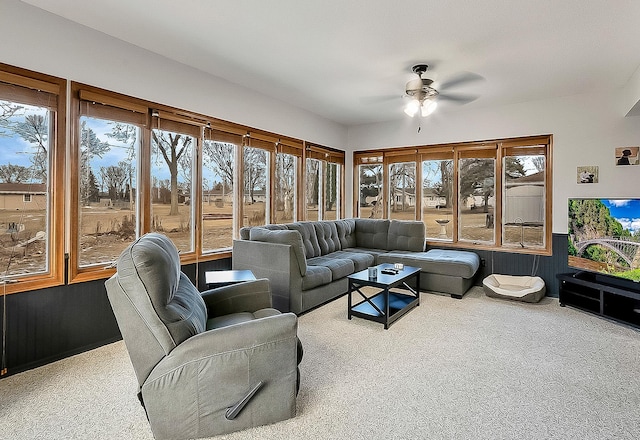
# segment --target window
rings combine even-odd
[[[101,103],[104,99],[97,101],[97,97],[85,91],[75,91],[81,99],[79,103],[80,113],[76,136],[77,143],[74,147],[76,157],[74,173],[77,177],[73,200],[77,208],[77,232],[72,254],[72,280],[79,273],[90,267],[111,265],[125,248],[139,236],[139,163],[141,131],[146,123],[145,109],[132,111]]]
[[[202,176],[202,246],[203,252],[210,252],[215,250],[231,248],[234,232],[234,215],[236,211],[235,194],[235,173],[237,149],[242,148],[242,135],[213,130],[207,130],[205,134],[206,138],[203,145]]]
[[[422,175],[422,192],[421,196],[422,214],[422,221],[424,222],[427,239],[453,241],[454,181],[453,151],[450,147],[439,151],[435,149],[431,151],[421,153]]]
[[[0,177],[0,217],[7,230],[0,239],[2,249],[0,255],[1,279],[10,279],[17,282],[6,285],[6,293],[59,284],[63,281],[62,220],[64,216],[63,191],[53,191],[54,188],[63,188],[64,128],[59,125],[64,118],[58,118],[59,114],[65,115],[65,100],[66,82],[60,79],[37,74],[8,66],[0,65]]]
[[[322,184],[323,180],[322,175],[322,162],[316,159],[312,159],[308,158],[306,161],[306,191],[305,195],[306,205],[306,220],[321,220],[323,212],[319,208],[322,202]]]
[[[344,163],[344,153],[322,146],[311,144],[306,144],[306,197],[307,205],[306,220],[334,220],[341,217],[341,169]]]
[[[388,210],[390,219],[405,220],[415,220],[416,208],[416,161],[404,162],[404,157],[397,158],[393,156],[388,158],[384,157],[389,161],[401,160],[400,161],[389,165],[389,190],[389,201]],[[411,156],[415,160],[415,153]]]
[[[384,218],[383,208],[384,204],[383,195],[383,173],[382,156],[372,155],[364,155],[354,158],[357,168],[357,182],[358,194],[355,200],[357,200],[357,216],[360,218]]]
[[[274,208],[275,212],[273,223],[279,224],[292,222],[296,221],[297,201],[297,157],[293,155],[284,153],[276,153],[275,183],[275,204]]]
[[[464,150],[459,153],[458,166],[458,236],[460,241],[471,241],[475,243],[495,244],[495,190],[496,186],[495,159],[496,151],[495,147],[491,149],[478,149]]]
[[[195,225],[194,220],[195,193],[194,176],[194,152],[201,138],[201,127],[177,122],[159,117],[154,122],[154,127],[151,132],[151,231],[162,232],[172,240],[180,252],[191,252],[195,251],[194,234]]]
[[[341,205],[340,192],[341,176],[341,166],[339,163],[327,162],[323,162],[324,176],[325,188],[322,206],[323,206],[322,217],[323,220],[335,220],[341,218]]]
[[[269,164],[270,154],[268,150],[262,147],[268,147],[271,145],[252,138],[249,138],[249,146],[244,146],[243,163],[243,193],[242,197],[243,213],[243,226],[250,226],[263,225],[269,222],[268,214],[269,216],[270,196],[268,190],[270,181]]]
[[[356,206],[359,217],[374,218],[405,219],[413,218],[414,211],[420,213],[425,226],[427,240],[435,243],[470,248],[495,249],[542,254],[550,254],[551,228],[551,135],[501,140],[427,146],[421,147],[416,151],[414,147],[387,149],[354,153]],[[386,212],[378,208],[378,201],[387,197]],[[383,179],[388,179],[389,183],[384,194],[381,189]],[[384,170],[380,164],[383,158],[386,165]],[[417,189],[420,193],[412,198]]]
[[[503,192],[502,196],[503,206],[502,238],[504,247],[539,248],[544,248],[546,238],[545,223],[547,202],[546,197],[547,190],[545,174],[546,164],[545,145],[530,145],[507,144],[503,149]]]

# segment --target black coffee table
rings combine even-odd
[[[419,304],[420,268],[406,266],[395,275],[383,274],[382,269],[394,269],[394,264],[385,263],[377,266],[377,278],[369,278],[367,269],[348,276],[349,283],[348,296],[348,320],[353,316],[377,322],[383,323],[386,330],[394,322]],[[360,289],[365,286],[374,287],[379,289],[373,296],[366,296]],[[352,295],[355,291],[364,299],[356,304],[352,304]],[[415,289],[407,284],[411,278],[415,278]],[[399,286],[404,286],[406,290],[398,291],[393,289]]]

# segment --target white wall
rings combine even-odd
[[[3,36],[0,46],[0,62],[72,80],[128,95],[281,134],[341,149],[346,148],[347,132],[346,127],[285,103],[254,92],[250,92],[236,85],[85,27],[16,0],[0,0],[0,26]]]
[[[353,127],[349,128],[349,142],[350,150],[416,145],[426,145],[450,142],[485,140],[543,134],[553,134],[553,233],[567,233],[567,198],[572,197],[640,197],[640,166],[615,166],[614,148],[622,146],[640,146],[640,116],[625,117],[624,102],[629,102],[628,90],[620,90],[613,93],[604,92],[517,104],[496,108],[465,110],[463,106],[456,112],[437,112],[422,120],[420,133],[417,133],[418,119],[406,118],[392,122]],[[599,165],[599,184],[577,184],[576,166]],[[347,191],[347,207],[352,208],[352,191]],[[347,167],[347,182],[351,182],[351,167]]]

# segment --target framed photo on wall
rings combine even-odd
[[[632,147],[618,147],[615,149],[616,165],[639,165],[639,156],[640,146],[634,146]]]
[[[581,184],[594,183],[598,183],[598,166],[577,166],[577,183]]]

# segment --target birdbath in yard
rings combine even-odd
[[[440,231],[438,237],[441,238],[447,238],[446,224],[448,224],[450,220],[448,219],[438,219],[434,220],[440,225]]]

